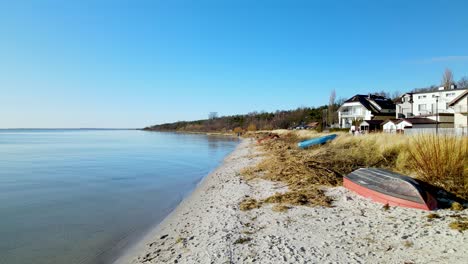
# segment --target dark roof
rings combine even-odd
[[[427,118],[405,118],[402,120],[404,120],[412,124],[436,124],[437,122],[431,119]]]
[[[368,100],[372,100],[377,104],[383,109],[386,109],[395,110],[395,105],[393,101],[385,97],[376,95],[362,95],[358,94],[345,101],[345,103],[354,102],[358,102],[362,104],[362,105],[373,113],[380,113],[380,111]]]
[[[414,118],[409,118],[395,119],[391,119],[387,120],[382,124],[385,124],[389,122],[393,122],[394,124],[398,124],[404,121],[408,122],[412,124],[436,124],[437,122],[431,119],[427,118],[424,118],[416,117]]]
[[[365,122],[369,124],[370,125],[379,125],[383,123],[385,121],[383,120],[366,120],[362,121]]]
[[[468,94],[468,90],[467,90],[452,100],[449,104],[449,106],[453,106],[455,104],[465,96]]]

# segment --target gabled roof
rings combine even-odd
[[[468,95],[468,90],[467,90],[452,100],[449,104],[449,106],[453,106],[454,105],[463,98]]]
[[[389,122],[391,122],[395,124],[398,124],[404,121],[405,121],[411,124],[434,124],[438,123],[434,120],[428,118],[424,118],[416,117],[414,118],[410,118],[394,119],[390,119],[384,122],[383,124],[385,124]]]
[[[363,95],[357,94],[344,102],[345,105],[345,103],[358,102],[364,106],[367,109],[373,113],[380,113],[380,110],[371,103],[373,102],[383,109],[396,111],[395,110],[395,105],[393,101],[385,97],[376,95]]]
[[[382,125],[383,125],[387,123],[391,122],[395,124],[399,124],[397,123],[401,122],[400,119],[389,119],[382,123]]]

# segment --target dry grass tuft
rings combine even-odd
[[[452,229],[457,230],[461,232],[468,230],[468,218],[464,217],[459,217],[461,218],[457,218],[457,220],[449,224],[449,227]]]
[[[388,211],[390,208],[389,204],[386,204],[382,206],[382,208],[384,211]]]
[[[239,206],[241,211],[248,211],[254,209],[259,208],[261,207],[261,203],[260,203],[256,200],[251,198],[247,198],[241,202]]]
[[[451,210],[457,211],[461,211],[464,210],[464,206],[461,204],[457,202],[453,202],[451,205]]]
[[[413,246],[415,244],[412,242],[407,240],[404,242],[404,246],[407,248],[409,248]]]
[[[464,199],[468,199],[468,137],[458,137],[443,135],[421,135],[412,138],[408,150],[409,156],[408,163],[408,167],[414,171],[421,180],[442,188],[449,192],[453,193]]]
[[[315,188],[311,188],[306,190],[291,191],[284,193],[277,193],[269,197],[264,200],[265,203],[274,203],[296,205],[319,206],[330,206],[332,201],[330,198],[325,195],[323,191]]]
[[[432,220],[433,219],[437,219],[441,218],[440,215],[439,215],[435,213],[430,213],[432,214],[427,215],[427,218]]]
[[[291,207],[287,206],[281,204],[277,204],[272,207],[272,211],[279,212],[285,212],[289,210],[290,208]]]
[[[235,242],[234,240],[234,244],[244,244],[251,241],[252,239],[248,237],[242,237],[238,238]]]

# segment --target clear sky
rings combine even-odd
[[[234,0],[192,1],[84,0],[74,1],[56,0],[6,1],[0,0],[0,127],[140,127],[165,122],[207,118],[209,112],[215,111],[222,115],[295,108],[301,106],[316,106],[327,104],[330,91],[335,88],[338,97],[349,97],[357,93],[366,93],[383,90],[404,92],[417,87],[439,84],[444,68],[451,68],[456,79],[468,74],[468,1],[356,1]]]

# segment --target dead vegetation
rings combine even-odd
[[[251,180],[256,178],[285,183],[289,191],[283,194],[276,194],[266,199],[265,202],[295,205],[311,205],[329,206],[331,201],[320,190],[320,186],[335,186],[342,185],[342,177],[359,168],[366,167],[374,167],[386,169],[412,176],[454,194],[463,199],[468,199],[468,137],[457,137],[428,135],[413,137],[403,135],[378,133],[360,136],[354,136],[342,133],[335,140],[322,146],[318,146],[303,150],[297,147],[297,143],[306,138],[305,136],[294,132],[280,133],[280,138],[263,142],[260,146],[264,152],[264,159],[255,166],[244,169],[241,173],[245,180]],[[313,136],[324,136],[314,132]],[[307,134],[307,139],[312,136]]]
[[[277,212],[285,212],[289,210],[291,208],[288,206],[280,204],[277,204],[272,207],[272,211]]]
[[[239,206],[241,211],[246,211],[254,209],[259,208],[261,207],[261,203],[256,200],[252,198],[247,198],[242,201]]]
[[[277,193],[269,197],[264,200],[265,203],[271,203],[284,204],[295,205],[318,206],[331,206],[331,199],[325,195],[323,191],[315,188],[310,188],[308,189],[303,189],[296,191],[291,191],[284,193]]]
[[[425,135],[412,138],[411,147],[407,149],[409,154],[408,167],[415,172],[420,179],[457,195],[461,198],[468,199],[468,137],[456,137],[443,135],[439,136],[435,135]]]
[[[234,240],[234,244],[244,244],[251,241],[252,239],[248,237],[242,237],[238,238],[235,242]]]
[[[452,229],[457,230],[461,232],[468,230],[468,218],[466,217],[456,217],[456,220],[450,223],[449,226]]]

